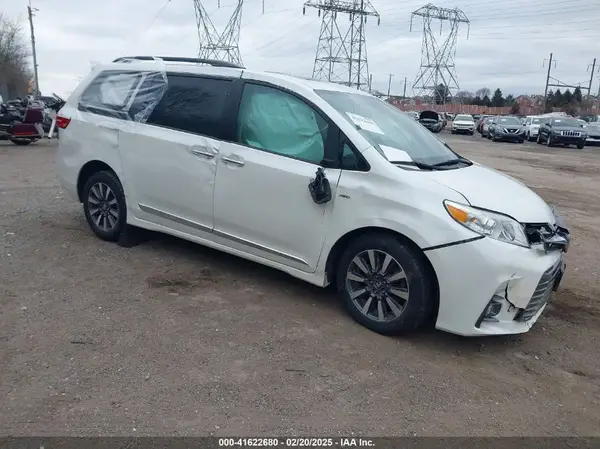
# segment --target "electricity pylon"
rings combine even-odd
[[[239,47],[239,43],[242,13],[243,0],[238,0],[236,7],[222,33],[218,33],[203,5],[201,0],[194,0],[194,4],[198,31],[199,47],[198,58],[209,59],[213,59],[231,62],[239,65],[243,65]]]
[[[369,79],[365,33],[365,25],[368,16],[377,17],[379,25],[381,17],[368,0],[309,0],[304,5],[303,13],[306,14],[306,7],[315,7],[322,18],[321,27],[313,69],[313,78],[343,84],[365,90],[369,87]],[[349,15],[349,27],[341,26],[337,20],[339,13]]]
[[[470,27],[469,20],[463,11],[457,8],[452,9],[436,7],[432,4],[428,4],[412,12],[410,29],[412,32],[412,22],[415,15],[423,18],[423,33],[421,63],[419,71],[413,85],[415,96],[431,95],[436,104],[445,104],[448,98],[459,90],[458,79],[455,66],[455,60],[457,37],[460,23],[465,23]],[[449,32],[439,44],[432,29],[432,22],[440,20],[440,37],[442,33],[442,28],[445,21],[451,26]]]

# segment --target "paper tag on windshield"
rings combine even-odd
[[[346,112],[346,113],[355,125],[366,131],[372,132],[377,134],[384,135],[384,133],[377,125],[374,121],[370,119],[350,112]]]
[[[395,162],[399,162],[401,161],[405,162],[409,162],[413,160],[409,154],[405,151],[392,147],[384,145],[378,145],[384,153],[386,157],[389,161]]]

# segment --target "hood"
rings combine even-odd
[[[425,110],[427,111],[422,111],[419,115],[419,120],[423,120],[425,119],[439,121],[439,115],[437,112],[433,111]]]
[[[521,182],[498,171],[474,163],[472,166],[454,170],[446,170],[421,173],[429,177],[435,182],[456,191],[464,196],[469,202],[473,206],[509,215],[521,223],[555,223],[554,215],[549,205],[538,195]]]
[[[475,123],[474,121],[464,120],[456,120],[452,123],[464,125],[475,125]]]

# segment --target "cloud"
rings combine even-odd
[[[488,0],[440,0],[436,6],[461,8],[471,21],[468,40],[466,26],[460,25],[455,63],[461,89],[473,91],[484,86],[514,94],[543,92],[547,67],[544,62],[552,51],[557,62],[552,75],[566,83],[587,85],[590,74],[588,68],[596,54],[600,37],[597,24],[600,20],[600,3],[589,0],[579,0],[550,2],[517,0],[494,1]],[[92,61],[109,61],[119,56],[138,54],[194,56],[199,46],[193,0],[172,0],[165,6],[164,0],[105,0],[101,2],[87,2],[79,0],[32,0],[36,9],[35,24],[40,84],[43,92],[69,93],[89,70]],[[245,65],[253,68],[286,72],[303,76],[311,76],[321,23],[315,8],[307,8],[303,16],[303,0],[264,0],[266,13],[262,13],[262,0],[245,0],[242,21],[240,48]],[[373,7],[382,15],[380,24],[370,18],[365,26],[369,69],[375,90],[387,91],[389,75],[393,74],[392,93],[401,93],[406,76],[409,94],[421,63],[422,21],[415,19],[411,27],[411,12],[424,5],[427,1],[372,0]],[[237,0],[221,0],[222,8],[217,8],[217,0],[204,0],[203,4],[218,31],[224,29]],[[16,0],[3,5],[3,13],[22,20],[25,38],[29,38],[25,0]],[[348,16],[339,15],[340,26],[347,26]],[[438,33],[439,22],[435,25],[436,39],[444,39]],[[598,90],[598,79],[594,79],[594,91]],[[442,34],[450,30],[445,25]]]

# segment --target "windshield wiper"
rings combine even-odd
[[[465,158],[459,157],[459,158],[447,160],[439,163],[433,164],[434,167],[442,167],[447,166],[454,165],[461,162],[466,164],[468,165],[472,165],[472,162]]]
[[[416,161],[390,161],[392,164],[399,165],[415,166],[415,167],[426,170],[437,170],[441,169],[436,165],[432,165]]]

